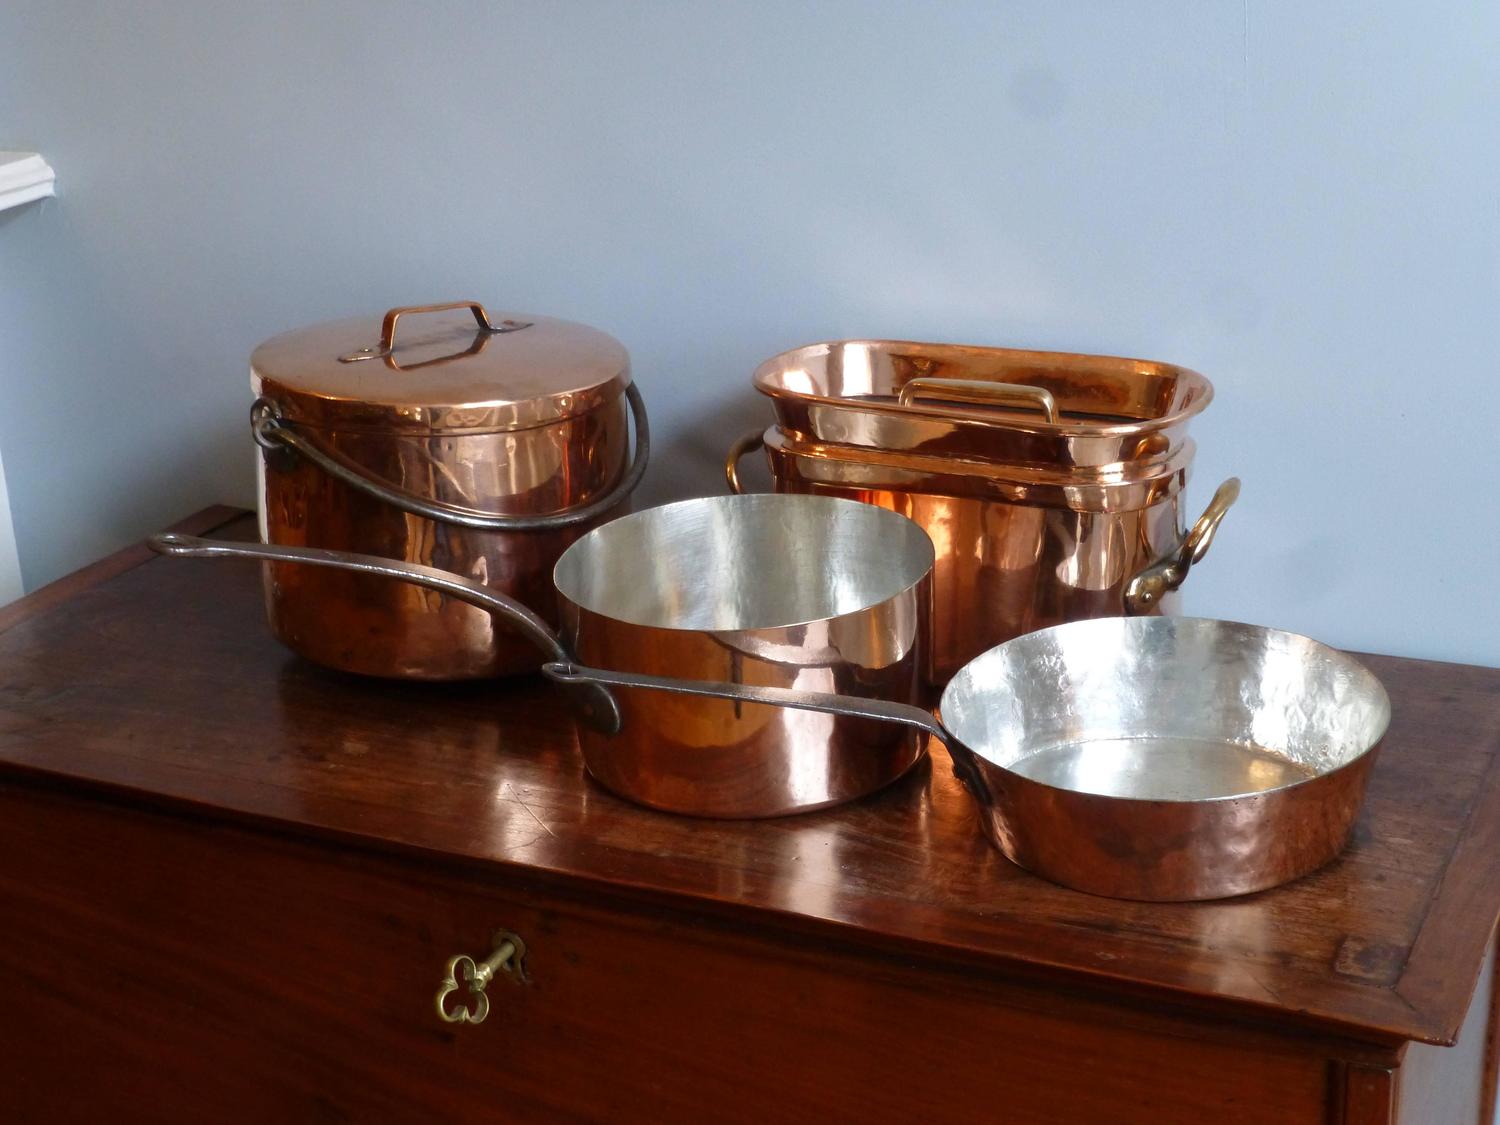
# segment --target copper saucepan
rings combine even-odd
[[[1262,890],[1308,873],[1334,859],[1348,840],[1391,712],[1388,696],[1376,678],[1352,658],[1306,637],[1251,625],[1203,619],[1144,617],[1091,619],[1054,626],[999,645],[964,666],[943,691],[939,719],[910,704],[763,687],[635,676],[554,662],[544,668],[549,677],[573,688],[590,684],[705,696],[886,721],[929,733],[947,746],[959,777],[981,807],[981,826],[992,843],[1016,864],[1058,883],[1105,896],[1152,901],[1208,900]]]
[[[530,640],[553,663],[601,665],[628,674],[720,680],[756,688],[781,688],[914,703],[921,697],[920,628],[934,555],[928,535],[905,517],[845,499],[767,495],[688,500],[627,515],[590,531],[564,551],[553,570],[562,627],[555,633],[539,614],[488,586],[432,567],[339,551],[158,536],[150,544],[165,555],[242,557],[284,564],[296,563],[403,580],[490,612],[497,625]],[[653,691],[609,691],[596,683],[569,687],[579,719],[582,755],[589,772],[609,789],[642,804],[674,812],[717,817],[766,817],[828,806],[862,796],[900,777],[926,754],[921,732],[856,716],[821,714],[745,701],[689,699]]]

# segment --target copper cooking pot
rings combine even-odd
[[[1211,400],[1211,386],[1196,372],[1146,361],[948,345],[855,341],[797,349],[760,366],[754,384],[773,399],[779,424],[740,439],[725,462],[730,489],[739,492],[738,461],[748,451],[763,446],[777,492],[852,498],[903,513],[928,531],[937,548],[926,673],[939,686],[981,652],[1020,634],[1075,619],[1170,612],[1192,565],[1203,558],[1240,485],[1227,480],[1193,526],[1187,529],[1181,505],[1195,446],[1185,434],[1186,421]]]
[[[580,661],[649,676],[708,678],[735,683],[915,702],[921,697],[920,628],[933,558],[932,543],[915,523],[875,507],[832,498],[766,495],[689,500],[627,515],[589,532],[565,551],[554,569],[563,625],[558,633],[522,604],[472,580],[424,566],[334,551],[158,536],[151,545],[166,555],[267,559],[290,571],[324,571],[415,588],[436,600],[473,606],[532,650],[532,663]],[[772,817],[837,804],[872,792],[907,772],[926,753],[920,733],[854,716],[830,716],[751,703],[697,700],[583,684],[571,687],[585,766],[596,780],[624,797],[661,810],[715,817]]]
[[[617,340],[584,325],[529,315],[492,316],[477,302],[391,309],[381,318],[357,318],[292,331],[262,344],[252,355],[253,433],[263,452],[259,462],[261,534],[271,544],[355,552],[441,568],[517,599],[550,623],[558,621],[550,570],[569,544],[618,510],[644,474],[650,449],[645,406],[630,376],[628,355]],[[474,606],[362,574],[271,564],[265,570],[267,611],[274,633],[294,651],[320,664],[362,674],[432,680],[480,678],[535,669],[531,648]],[[636,453],[628,465],[628,407],[636,427]]]

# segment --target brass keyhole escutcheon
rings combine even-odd
[[[465,954],[454,955],[447,963],[445,976],[435,997],[436,1014],[445,1022],[478,1024],[484,1021],[490,1011],[490,1003],[486,989],[497,973],[504,972],[515,982],[525,982],[524,960],[526,953],[525,943],[517,934],[502,930],[495,936],[495,950],[480,962]],[[450,997],[462,988],[464,993],[456,1002],[450,1002]]]

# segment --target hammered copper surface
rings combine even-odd
[[[1126,590],[1135,574],[1172,550],[1185,534],[1182,494],[1194,448],[1190,439],[1169,455],[1107,473],[1082,473],[1070,484],[1066,475],[1047,469],[999,471],[950,458],[855,449],[792,439],[772,426],[763,439],[777,492],[839,496],[872,504],[907,516],[929,533],[936,550],[924,674],[939,685],[975,656],[1015,636],[1071,620],[1124,614]],[[1149,612],[1172,612],[1179,600],[1170,593]]]
[[[783,687],[913,703],[921,697],[920,636],[933,554],[931,542],[913,523],[873,507],[835,499],[764,494],[688,501],[634,514],[593,531],[564,554],[556,569],[565,644],[582,663],[634,673]],[[580,742],[588,772],[614,792],[648,806],[701,816],[761,818],[829,806],[870,793],[905,773],[926,753],[920,733],[866,719],[623,689],[614,693],[623,719],[614,737],[580,728]]]
[[[987,652],[956,675],[943,694],[939,713],[956,760],[968,759],[962,775],[982,807],[985,834],[1013,861],[1054,881],[1097,894],[1159,902],[1227,897],[1275,886],[1322,866],[1343,850],[1391,714],[1389,700],[1377,679],[1354,659],[1303,636],[1251,625],[1185,618],[1113,618],[1077,622],[1027,635]]]
[[[1168,452],[1183,441],[1188,421],[1212,401],[1212,385],[1195,371],[1155,361],[1053,352],[884,340],[849,340],[814,344],[772,357],[754,371],[753,385],[772,399],[779,427],[798,437],[889,451],[920,452],[997,463],[1063,466],[1102,466]],[[1027,385],[1048,391],[1061,417],[1050,423],[1034,410],[953,404],[898,403],[902,388],[913,379],[960,380]]]

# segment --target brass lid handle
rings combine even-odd
[[[495,324],[479,301],[461,301],[420,306],[404,306],[388,310],[383,319],[379,344],[375,347],[369,347],[338,357],[341,363],[352,363],[377,358],[390,357],[394,349],[396,329],[400,318],[405,315],[466,309],[473,313],[481,340],[490,335],[508,333],[531,327],[530,323],[507,321]]]
[[[435,997],[435,1005],[439,1018],[448,1023],[482,1023],[488,1015],[490,1006],[486,988],[497,972],[504,972],[517,982],[525,982],[524,958],[526,951],[524,941],[516,934],[503,931],[496,935],[496,949],[488,958],[477,962],[471,957],[461,954],[450,958],[446,966],[446,974]],[[461,980],[473,1005],[465,1003],[449,1007],[448,997],[460,988]]]
[[[1041,410],[1048,423],[1057,423],[1057,412],[1054,396],[1044,388],[1029,385],[937,377],[917,377],[906,382],[898,391],[898,405],[905,407],[911,406],[916,399],[923,398],[968,404],[1022,407]]]

